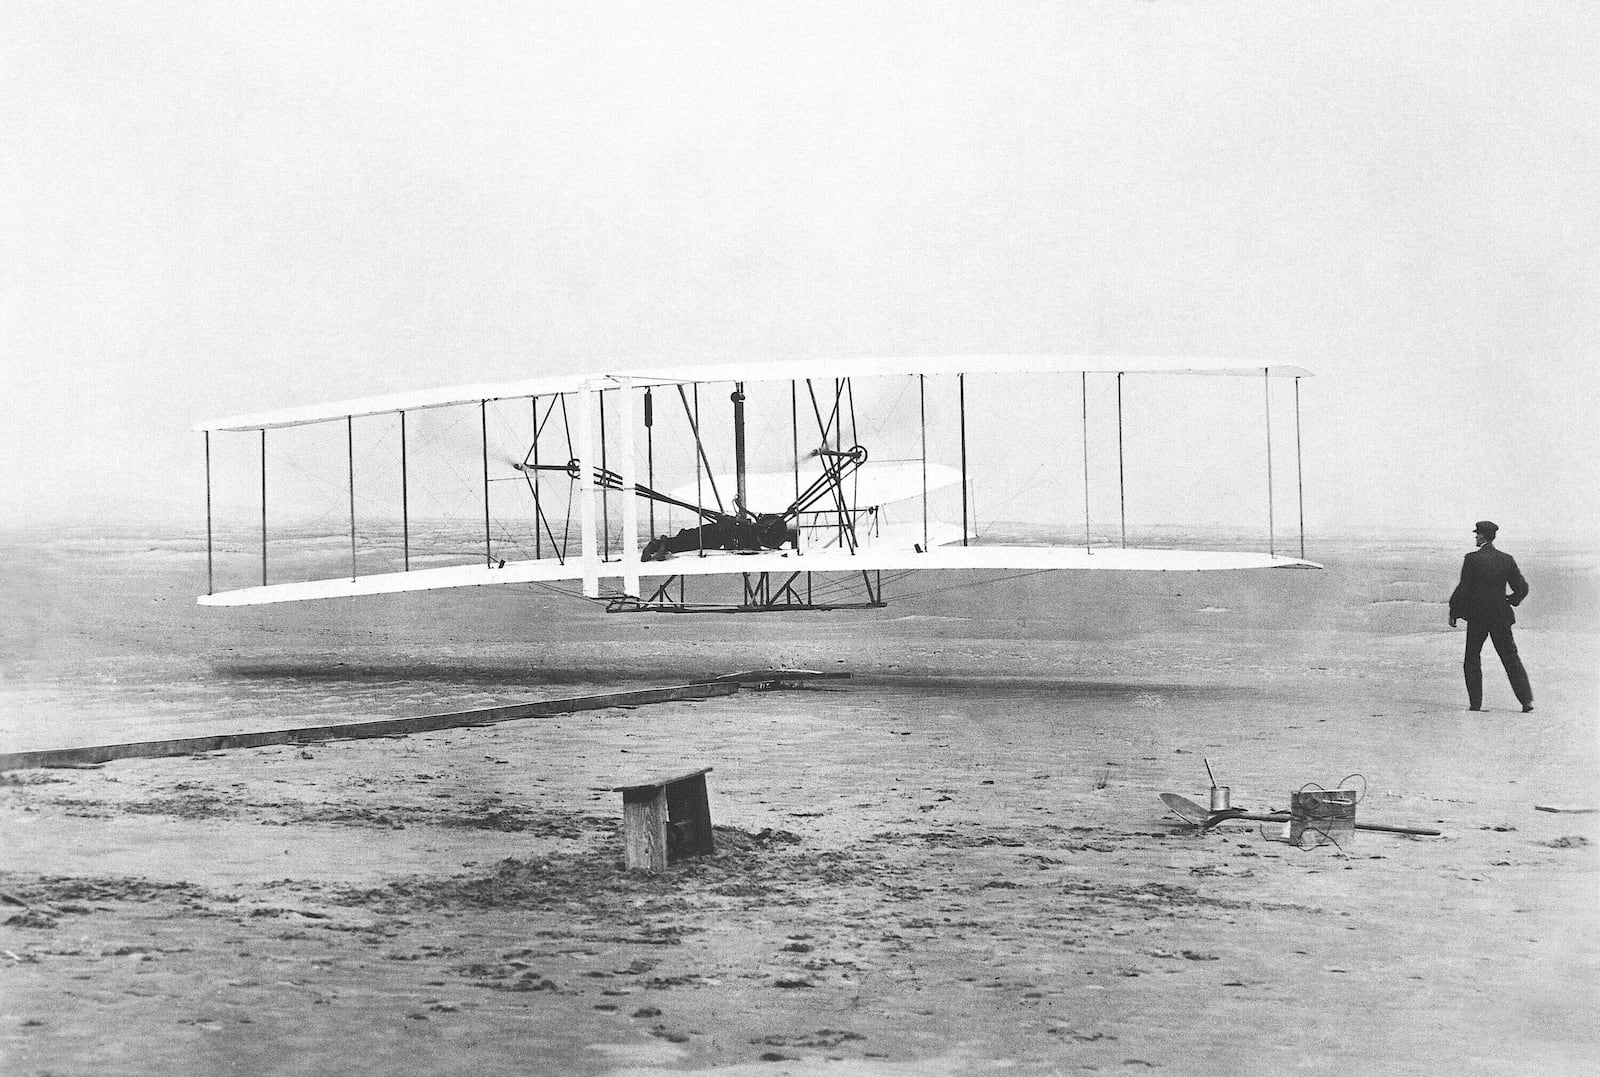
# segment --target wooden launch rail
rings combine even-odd
[[[394,719],[107,745],[31,751],[0,754],[0,771],[51,766],[91,765],[119,759],[173,756],[230,749],[337,740],[390,737],[576,712],[732,695],[740,689],[736,680],[616,692]]]

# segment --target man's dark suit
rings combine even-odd
[[[1469,622],[1463,666],[1470,707],[1481,708],[1482,696],[1481,650],[1486,637],[1491,639],[1504,666],[1512,688],[1520,703],[1526,708],[1532,705],[1532,690],[1512,634],[1515,617],[1513,610],[1529,593],[1529,588],[1514,559],[1487,543],[1465,556],[1459,584],[1449,599],[1449,617],[1453,623],[1458,617]]]

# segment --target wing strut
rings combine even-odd
[[[579,472],[578,476],[580,501],[583,582],[583,594],[591,599],[600,597],[595,505],[596,487],[592,462],[594,451],[594,389],[586,387],[578,391]]]
[[[487,401],[480,401],[480,415],[484,494],[485,549],[486,565],[494,565],[490,517],[490,485],[488,465],[488,448],[486,407]]]
[[[1270,367],[1263,367],[1263,384],[1264,388],[1267,488],[1269,535],[1269,555],[1275,555],[1275,528],[1273,486],[1273,470],[1271,424],[1271,382]]]
[[[513,468],[523,473],[533,497],[535,517],[534,523],[536,559],[542,559],[543,537],[549,537],[553,552],[559,563],[565,564],[570,538],[571,510],[571,496],[570,489],[563,537],[558,542],[543,506],[542,497],[542,483],[538,474],[545,470],[561,470],[576,478],[577,474],[572,452],[571,422],[564,394],[551,397],[541,420],[538,411],[538,397],[532,398],[534,432],[530,448],[521,464],[513,463]],[[564,435],[568,450],[568,463],[563,465],[545,465],[540,462],[540,439],[543,429],[551,420],[558,404],[562,410]]]
[[[214,593],[213,529],[212,486],[210,430],[203,431],[205,464],[206,498],[207,556],[208,584],[207,595]]]
[[[262,539],[262,586],[266,586],[268,581],[267,568],[267,479],[266,452],[266,431],[264,427],[260,432],[261,462],[261,517]]]
[[[927,428],[925,390],[925,376],[918,373],[919,411],[921,434],[922,519],[923,551],[929,547],[928,530],[927,445]]]
[[[701,466],[704,465],[707,476],[711,478],[712,490],[717,499],[719,510],[722,506],[721,501],[699,434],[699,383],[693,386],[694,404],[691,423],[697,452],[696,461],[696,503],[703,506],[704,500],[701,485]],[[705,557],[703,532],[697,530],[697,541],[700,557]],[[683,394],[681,383],[678,390],[688,416],[688,399]]]
[[[409,522],[406,423],[406,412],[402,410],[399,415],[401,493],[402,513],[403,571],[410,571],[409,554]]]
[[[1087,372],[1080,372],[1080,383],[1082,439],[1082,452],[1084,483],[1084,543],[1086,551],[1091,550],[1090,513],[1090,495],[1089,484],[1090,480],[1089,463],[1087,407]]]
[[[845,501],[842,485],[844,474],[832,461],[854,454],[855,450],[848,454],[842,451],[842,431],[841,402],[849,379],[834,379],[835,398],[829,418],[824,421],[812,382],[807,379],[808,391],[823,443],[824,472],[819,482],[827,479],[834,498],[840,544],[854,553],[857,547],[853,518]],[[836,448],[830,451],[825,448],[830,431],[834,436]]]
[[[1124,459],[1123,436],[1123,405],[1122,400],[1123,372],[1118,371],[1116,384],[1117,396],[1118,471],[1119,489],[1119,512],[1121,531],[1121,548],[1127,548],[1126,511]]]
[[[624,595],[636,598],[640,592],[639,572],[640,556],[638,541],[638,500],[636,496],[627,496],[623,499],[622,537],[623,583]],[[634,429],[635,405],[633,394],[633,379],[623,376],[620,380],[620,421],[622,433],[622,457],[620,476],[622,488],[630,492],[637,490]]]
[[[961,372],[958,376],[958,392],[960,423],[960,445],[962,496],[962,545],[967,547],[969,528],[967,457],[967,442],[965,382],[965,374]]]
[[[532,475],[525,474],[532,494],[534,507],[535,559],[542,559],[542,534],[540,527],[544,519],[540,496],[540,483],[538,474],[539,456],[539,437],[542,427],[539,420],[538,397],[534,395],[531,399],[531,407],[533,423],[533,437],[529,452],[525,457],[524,463],[532,462],[535,470]]]
[[[599,469],[603,473],[608,471],[606,407],[605,391],[602,387],[597,393],[599,424]],[[602,558],[607,561],[611,560],[609,518],[609,499],[603,486],[599,493],[600,501],[602,549]]]
[[[347,428],[347,463],[349,479],[349,500],[351,551],[351,577],[353,581],[357,576],[357,552],[354,467],[353,454],[353,416],[346,416]]]
[[[1300,413],[1300,379],[1298,375],[1293,379],[1294,389],[1296,466],[1297,491],[1299,516],[1299,550],[1301,559],[1305,559],[1305,535],[1304,508]]]
[[[800,494],[798,431],[797,388],[796,382],[790,379],[791,405],[792,448],[794,471],[794,486],[795,502],[798,503]]]

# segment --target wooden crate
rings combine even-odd
[[[1351,789],[1324,790],[1317,789],[1291,792],[1291,814],[1288,840],[1304,849],[1324,844],[1332,844],[1342,849],[1348,849],[1353,843],[1358,792]]]
[[[623,793],[626,866],[628,870],[642,870],[654,873],[664,872],[669,864],[688,857],[713,853],[715,848],[705,775],[714,768],[706,768],[667,778],[652,779],[611,789]]]

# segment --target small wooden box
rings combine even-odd
[[[715,847],[705,775],[714,768],[706,767],[686,774],[612,788],[623,793],[626,869],[660,873],[670,864],[687,857],[714,853]]]
[[[1349,848],[1354,839],[1356,806],[1359,792],[1351,789],[1325,790],[1301,790],[1291,794],[1290,842],[1303,848],[1308,848],[1324,844],[1332,844],[1342,849]]]

